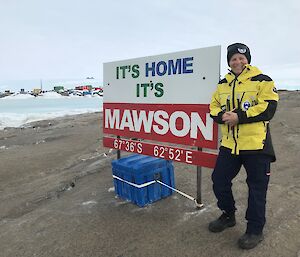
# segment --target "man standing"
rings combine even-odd
[[[274,83],[271,78],[264,74],[257,68],[250,65],[251,60],[250,49],[245,45],[241,43],[235,43],[227,47],[227,62],[231,69],[229,73],[220,81],[214,94],[210,106],[210,114],[214,121],[221,125],[222,138],[219,154],[215,168],[212,174],[213,190],[217,199],[217,206],[224,212],[217,220],[213,221],[208,225],[211,232],[220,232],[227,228],[236,225],[235,214],[236,209],[231,187],[233,178],[238,174],[242,165],[245,167],[247,175],[247,184],[249,189],[248,202],[248,207],[246,212],[247,228],[245,233],[238,241],[239,248],[248,249],[254,248],[257,244],[263,240],[263,229],[266,220],[265,216],[266,196],[270,173],[270,163],[276,160],[272,144],[269,126],[269,122],[274,116],[279,98]]]

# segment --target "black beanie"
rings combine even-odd
[[[251,59],[250,49],[245,44],[239,43],[235,43],[230,45],[227,48],[227,59],[228,65],[229,67],[229,62],[233,55],[237,53],[245,55],[250,65]]]

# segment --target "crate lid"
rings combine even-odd
[[[124,171],[133,172],[131,171],[147,172],[150,168],[151,170],[160,168],[166,166],[171,165],[171,162],[163,159],[150,156],[147,156],[139,154],[132,154],[134,155],[127,156],[117,160],[112,161],[112,165],[113,169],[120,169]]]

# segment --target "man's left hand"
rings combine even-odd
[[[225,112],[222,117],[222,121],[226,122],[224,123],[230,126],[231,127],[232,127],[238,124],[239,121],[237,113],[236,113],[232,111],[228,111],[230,112]]]

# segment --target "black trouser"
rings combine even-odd
[[[266,195],[269,181],[271,157],[263,154],[252,154],[232,155],[230,150],[221,147],[215,168],[212,174],[213,188],[216,197],[218,201],[217,204],[219,208],[227,213],[234,213],[236,209],[231,187],[233,178],[239,173],[242,164],[245,168],[247,173],[247,183],[249,191],[248,200],[248,207],[246,211],[247,227],[246,233],[261,234],[266,221],[265,217]]]

